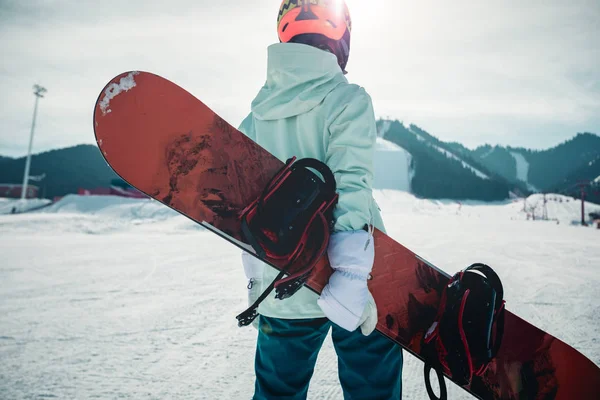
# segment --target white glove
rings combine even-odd
[[[360,327],[363,335],[367,336],[371,334],[377,325],[377,311],[375,302],[367,286],[367,282],[374,263],[374,247],[373,238],[368,232],[361,230],[334,233],[331,237],[328,249],[328,253],[330,264],[334,271],[328,283],[323,290],[317,303],[329,320],[346,330],[353,331]]]
[[[258,298],[261,295],[262,279],[264,264],[253,256],[246,252],[242,252],[242,262],[247,280],[247,286],[248,306],[251,306]],[[258,329],[259,316],[251,323],[254,328]]]

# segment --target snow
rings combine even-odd
[[[491,149],[484,154],[480,156],[481,159],[486,158],[493,153],[496,149],[497,148],[493,147]]]
[[[0,399],[51,398],[112,398],[249,399],[254,391],[253,361],[256,336],[254,328],[237,328],[235,317],[246,306],[246,284],[237,248],[154,201],[103,196],[69,196],[40,212],[0,216],[0,372]],[[491,264],[503,279],[507,308],[575,347],[596,363],[600,363],[600,350],[595,333],[600,330],[600,301],[598,297],[600,255],[599,230],[570,225],[579,218],[580,202],[553,194],[547,204],[549,216],[562,222],[526,220],[522,201],[489,203],[422,200],[402,191],[384,190],[375,192],[389,235],[451,274],[476,261]],[[342,399],[337,376],[337,360],[329,338],[320,354],[309,391],[308,399]],[[404,352],[403,399],[426,399],[421,362]],[[460,388],[448,383],[449,399],[471,399]],[[600,207],[588,203],[585,210],[600,211]],[[537,194],[526,200],[532,204],[542,198]]]
[[[408,192],[410,192],[411,184],[414,173],[411,167],[412,161],[412,157],[410,153],[400,146],[381,138],[377,138],[374,162],[374,177],[373,188],[378,189],[393,189]]]
[[[579,224],[581,221],[581,201],[572,197],[555,194],[546,194],[546,208],[549,220],[556,220],[561,223],[574,224]],[[543,218],[544,200],[544,194],[535,194],[530,196],[526,200],[526,206],[529,211],[534,214],[536,219]],[[585,201],[585,207],[586,217],[591,212],[596,212],[600,211],[600,206]],[[523,209],[523,201],[520,201],[515,208]]]
[[[133,76],[138,75],[138,72],[134,71],[125,76],[120,79],[118,84],[114,82],[107,86],[104,92],[104,97],[99,103],[99,105],[104,116],[105,115],[111,112],[110,107],[110,101],[123,92],[128,91],[137,85]]]
[[[383,120],[380,128],[377,133],[377,136],[381,138],[385,137],[391,126],[392,122],[391,120]]]
[[[440,152],[444,154],[447,158],[452,158],[462,163],[463,167],[471,170],[474,174],[478,176],[479,178],[488,180],[490,178],[489,177],[463,160],[452,153],[436,145],[430,144],[431,146]]]
[[[516,165],[517,175],[517,179],[523,182],[527,182],[528,180],[529,164],[525,158],[521,153],[515,152],[510,152],[510,153],[515,161]]]
[[[411,124],[407,122],[403,122],[405,129],[414,134],[418,140],[422,142],[426,141],[426,139],[418,133],[412,130],[412,126]]]
[[[400,151],[404,150],[402,147],[390,141],[386,140],[382,138],[377,138],[376,141],[376,151]]]
[[[509,152],[515,161],[516,165],[517,175],[517,179],[523,182],[527,185],[530,190],[537,192],[538,190],[531,184],[528,181],[529,164],[523,154],[518,152]]]
[[[440,152],[444,154],[447,158],[452,158],[462,163],[463,167],[470,170],[479,177],[483,179],[489,179],[489,177],[480,171],[452,153],[432,143],[428,143],[428,145]],[[426,142],[426,139],[418,133],[413,130],[411,124],[406,122],[402,122],[404,127],[410,132],[414,134],[417,139],[422,142]],[[384,189],[390,188],[394,189],[394,187],[381,187],[373,186],[379,189]],[[381,169],[383,174],[385,175],[385,169]],[[384,133],[387,132],[388,126]],[[409,181],[412,180],[412,175]],[[409,153],[408,156],[412,158]],[[398,189],[401,190],[406,190],[404,189]],[[375,176],[377,177],[377,173]]]
[[[42,211],[48,213],[85,213],[95,215],[102,215],[107,217],[140,218],[160,218],[165,219],[179,214],[156,201],[149,199],[136,199],[119,196],[93,195],[87,195],[83,196],[75,195],[67,195],[57,202]]]
[[[15,209],[15,212],[25,212],[43,207],[51,203],[51,200],[45,199],[26,199],[24,200],[8,198],[0,198],[0,214],[11,214]]]
[[[599,176],[593,180],[595,181],[593,182],[599,182],[600,184],[600,176]]]

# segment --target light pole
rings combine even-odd
[[[36,96],[32,124],[28,152],[26,161],[22,187],[21,200],[23,200],[26,198],[27,188],[29,177],[30,166],[31,160],[31,154],[34,132],[37,112],[38,104],[39,99],[44,97],[44,94],[48,91],[43,87],[36,84],[34,87],[34,95]]]

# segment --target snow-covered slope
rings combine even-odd
[[[528,180],[529,168],[529,163],[525,158],[522,153],[511,151],[510,154],[514,158],[516,165],[517,179],[525,183],[531,191],[537,192],[538,190],[534,186],[530,184]]]
[[[196,224],[151,201],[104,197],[94,198],[73,196],[39,213],[0,216],[0,399],[52,398],[65,399],[109,398],[246,399],[252,397],[254,381],[253,361],[257,332],[251,328],[238,329],[234,316],[246,306],[246,285],[238,249],[208,231],[196,230]],[[552,222],[527,222],[522,201],[489,203],[422,200],[402,191],[375,191],[389,235],[451,274],[476,261],[492,264],[503,280],[508,309],[577,348],[596,363],[600,363],[600,350],[594,333],[599,331],[600,231]],[[337,376],[337,360],[329,338],[320,354],[307,398],[311,399],[343,399]],[[421,362],[404,352],[403,399],[426,399]],[[547,203],[548,210],[564,222],[578,220],[578,201]],[[449,399],[472,399],[460,389],[449,383]],[[539,196],[527,199],[532,204]],[[590,211],[599,206],[588,205]]]
[[[27,212],[33,210],[43,207],[51,203],[51,201],[47,199],[26,199],[24,200],[8,198],[0,198],[0,214],[10,214],[14,212],[19,213]]]
[[[462,159],[450,152],[436,145],[432,144],[431,145],[431,146],[446,156],[446,157],[454,159],[462,163],[463,167],[469,169],[476,175],[480,178],[488,180],[490,178],[485,174],[476,168],[472,166],[466,162]]]
[[[411,183],[414,173],[411,168],[412,160],[412,156],[403,148],[393,143],[381,138],[377,138],[374,162],[374,178],[373,189],[393,189],[408,192],[410,192]]]
[[[517,179],[524,182],[527,182],[528,175],[529,169],[529,164],[525,158],[521,153],[515,152],[510,152],[515,161],[516,165],[517,175]]]
[[[544,196],[540,194],[534,194],[525,199],[518,199],[495,202],[440,200],[418,199],[411,195],[397,192],[396,191],[375,191],[375,198],[384,214],[401,215],[409,212],[439,218],[452,217],[487,221],[492,224],[496,221],[526,221],[534,218],[541,223],[544,216]],[[547,221],[566,225],[579,224],[581,220],[581,201],[571,197],[555,194],[546,194],[546,213]],[[600,205],[585,202],[586,217],[591,212],[600,212]]]
[[[379,125],[377,133],[378,138],[383,138],[387,132],[390,128],[392,121],[390,120],[383,120],[381,124]]]
[[[412,129],[412,124],[404,121],[403,120],[402,124],[406,130],[412,133],[417,139],[418,140],[423,142],[427,141],[422,135],[414,131],[416,130]]]
[[[438,151],[443,154],[447,157],[458,161],[466,168],[470,170],[481,179],[490,179],[487,175],[464,160],[451,152],[442,148],[424,137],[420,133],[415,131],[415,130],[411,124],[403,123],[404,127],[409,131],[414,134],[417,139],[422,142],[428,142],[427,144],[432,148]]]
[[[135,199],[118,196],[92,195],[83,196],[75,195],[67,195],[57,202],[44,209],[43,212],[48,213],[81,213],[93,215],[100,215],[105,217],[138,219],[142,218],[149,219],[164,219],[178,215],[176,212],[156,201],[149,199]]]
[[[484,159],[490,156],[496,149],[495,147],[491,147],[491,148],[479,157],[482,159]]]
[[[383,213],[392,216],[410,213],[442,218],[455,217],[482,219],[493,221],[520,221],[527,220],[527,213],[535,214],[536,220],[542,219],[544,207],[544,194],[534,194],[525,199],[521,199],[492,202],[420,199],[409,193],[395,190],[374,190],[374,196]],[[46,217],[55,219],[75,217],[80,218],[98,219],[104,221],[120,221],[124,224],[155,225],[162,229],[171,222],[176,221],[175,228],[188,224],[192,226],[196,224],[160,203],[149,199],[132,199],[115,196],[86,196],[68,195],[53,205],[43,208],[31,218],[34,222]],[[549,220],[567,224],[580,222],[581,204],[580,200],[557,194],[546,194],[546,213]],[[600,206],[586,201],[585,206],[586,212],[600,212]],[[388,142],[381,145],[396,146]],[[5,222],[12,221],[8,217]]]

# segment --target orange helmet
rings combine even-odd
[[[344,0],[283,0],[280,7],[277,21],[279,38],[281,42],[290,42],[307,44],[330,51],[337,56],[340,67],[344,70],[348,60],[350,45],[351,20],[348,8]]]

